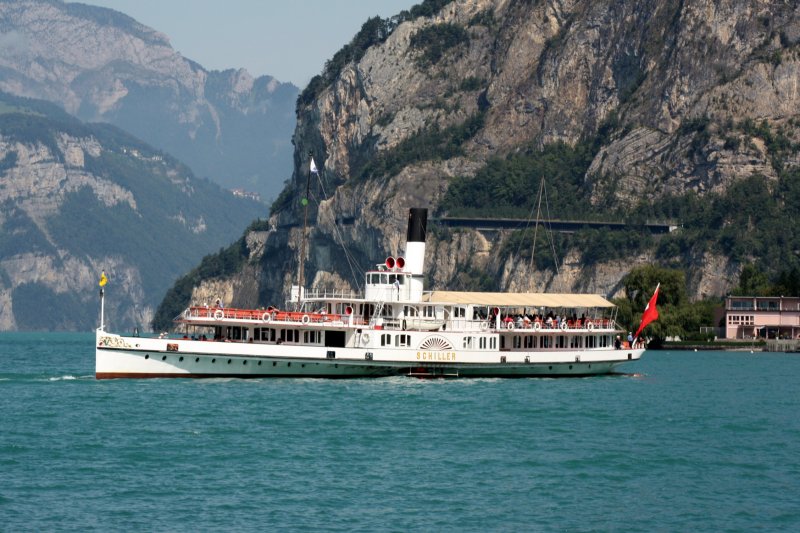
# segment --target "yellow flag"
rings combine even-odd
[[[99,286],[101,286],[101,287],[106,285],[108,280],[104,271],[102,271],[101,276],[99,282]]]

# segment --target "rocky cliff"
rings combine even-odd
[[[696,296],[723,294],[735,282],[742,262],[759,258],[756,247],[738,251],[735,235],[760,226],[757,211],[742,222],[734,217],[748,210],[725,196],[752,186],[768,193],[778,211],[795,203],[799,138],[797,129],[800,69],[800,7],[779,0],[648,0],[643,2],[570,0],[524,1],[498,0],[457,0],[449,3],[429,1],[393,19],[365,24],[371,44],[345,64],[332,65],[300,95],[295,136],[295,169],[291,183],[273,207],[272,230],[250,261],[259,264],[260,303],[281,303],[296,269],[303,212],[299,199],[305,195],[309,152],[323,172],[311,177],[310,238],[306,267],[309,284],[358,286],[360,276],[356,270],[401,251],[407,207],[428,207],[438,215],[447,215],[453,187],[519,162],[538,161],[541,155],[572,151],[585,159],[572,182],[545,182],[550,191],[572,191],[561,198],[570,208],[557,213],[565,219],[684,217],[676,234],[633,246],[623,241],[616,254],[591,256],[593,233],[583,240],[564,240],[553,266],[523,259],[509,232],[434,229],[429,235],[426,267],[431,284],[439,288],[488,286],[517,290],[580,290],[616,295],[622,278],[634,265],[658,262],[689,270],[690,293]],[[496,203],[530,211],[537,188],[530,187]],[[233,305],[253,297],[236,291],[232,277],[228,285]],[[698,215],[708,204],[721,211],[710,223]],[[717,246],[712,229],[726,228],[728,240]],[[789,248],[797,244],[796,228],[787,228]],[[469,208],[491,212],[492,205],[474,205]],[[366,41],[359,34],[350,45]]]
[[[0,89],[13,94],[57,102],[69,112],[84,120],[110,122],[186,162],[197,175],[211,179],[228,188],[241,188],[260,193],[265,201],[274,198],[291,172],[291,133],[294,126],[294,105],[298,88],[268,76],[254,78],[244,70],[210,71],[183,57],[172,48],[167,37],[118,12],[104,8],[52,0],[0,0]]]
[[[148,327],[156,305],[169,285],[210,251],[218,249],[261,213],[264,205],[237,197],[206,180],[196,178],[184,164],[112,126],[84,124],[49,103],[0,94],[0,330],[91,330],[99,324],[98,280],[102,269],[108,273],[106,319],[113,328]]]

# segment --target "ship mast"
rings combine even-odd
[[[307,180],[305,196],[301,199],[301,203],[304,207],[304,214],[302,234],[298,273],[298,305],[301,301],[303,296],[303,287],[304,265],[307,234],[307,227],[308,209],[310,189],[310,180],[311,174],[315,174],[319,171],[317,169],[311,153],[309,153],[310,159],[309,171],[307,176]]]
[[[534,230],[532,247],[531,256],[529,264],[529,271],[531,275],[530,286],[533,287],[534,282],[533,278],[535,253],[536,249],[536,244],[539,224],[541,220],[541,203],[545,184],[544,179],[544,175],[542,175],[538,194],[537,207]]]

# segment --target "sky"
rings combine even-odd
[[[368,18],[376,15],[387,18],[420,2],[420,0],[82,0],[82,3],[107,7],[117,10],[168,36],[173,48],[185,57],[198,63],[208,70],[222,70],[232,68],[246,68],[254,77],[267,74],[283,82],[291,82],[302,89],[314,75],[321,73],[326,60],[351,40]]]

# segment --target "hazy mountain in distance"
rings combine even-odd
[[[209,180],[196,178],[188,167],[169,156],[110,124],[85,124],[52,103],[13,96],[0,92],[0,330],[91,330],[99,324],[98,280],[102,269],[108,273],[106,318],[114,328],[146,327],[167,287],[209,253],[229,244],[255,218],[266,215],[264,204],[237,197]]]
[[[240,188],[259,193],[264,201],[274,198],[292,172],[291,136],[295,125],[294,110],[298,89],[290,83],[282,83],[269,76],[254,78],[245,70],[208,71],[198,64],[182,56],[171,47],[168,37],[119,12],[106,8],[49,0],[0,0],[0,89],[13,94],[53,101],[83,120],[109,122],[182,160],[199,176],[206,177],[229,189]]]

